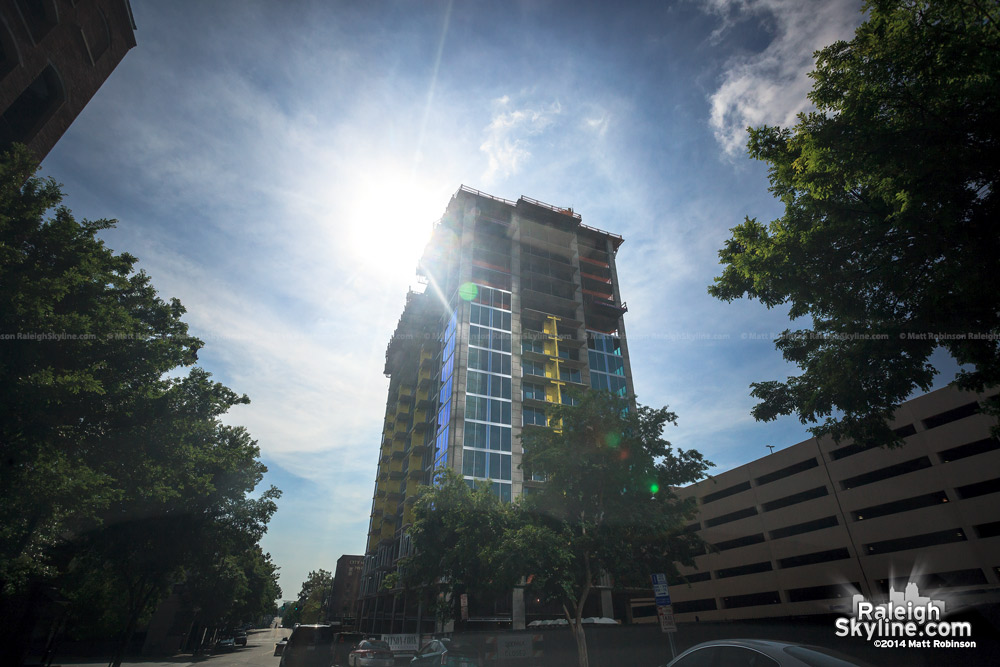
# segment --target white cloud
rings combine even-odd
[[[606,134],[611,121],[611,114],[606,111],[602,111],[597,115],[584,118],[584,126],[599,138],[603,138]]]
[[[826,2],[802,2],[798,0],[707,0],[707,9],[723,18],[723,25],[713,33],[713,39],[722,40],[730,29],[741,21],[751,18],[766,20],[773,30],[773,39],[762,52],[735,57],[728,62],[719,87],[710,97],[710,124],[717,140],[727,154],[734,155],[742,152],[746,143],[746,127],[764,124],[788,126],[794,124],[796,114],[807,110],[812,106],[806,97],[812,86],[808,73],[814,66],[813,52],[838,40],[850,38],[862,19],[857,0],[830,0]]]
[[[488,167],[482,178],[487,185],[492,184],[497,177],[504,179],[518,173],[531,156],[531,138],[541,134],[554,123],[556,118],[562,112],[561,105],[556,101],[538,108],[511,109],[511,99],[506,95],[493,101],[495,110],[490,123],[485,129],[486,136],[479,149],[488,156]]]

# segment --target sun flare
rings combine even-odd
[[[411,280],[423,249],[429,239],[434,223],[442,216],[452,191],[447,187],[404,169],[383,166],[360,172],[348,210],[348,232],[353,256],[358,260],[361,270],[379,275],[383,279]]]

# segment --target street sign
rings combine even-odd
[[[665,574],[659,573],[652,575],[654,597],[661,629],[665,633],[675,633],[677,629],[674,619],[669,592],[669,588]]]
[[[672,633],[677,631],[672,610],[672,607],[658,607],[657,609],[661,630],[663,633]]]

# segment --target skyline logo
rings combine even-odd
[[[951,639],[955,637],[971,638],[971,623],[959,621],[943,621],[947,603],[943,600],[935,600],[927,596],[922,596],[916,583],[909,581],[902,592],[890,587],[888,598],[884,603],[876,604],[867,600],[861,593],[853,596],[852,616],[837,618],[835,624],[837,637],[856,637],[866,639],[876,647],[895,648],[976,648],[976,641]]]

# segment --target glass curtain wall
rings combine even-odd
[[[470,327],[462,474],[471,486],[488,479],[494,493],[507,502],[512,497],[511,428],[512,391],[511,354],[511,292],[477,284],[476,294],[470,303]]]

